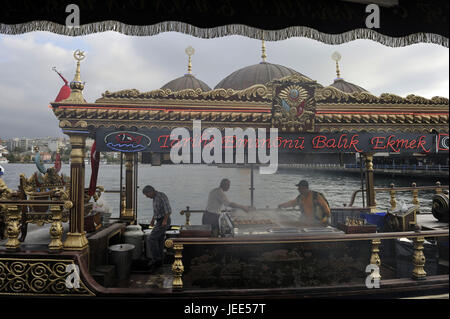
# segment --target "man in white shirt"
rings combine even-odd
[[[219,229],[219,218],[221,211],[222,205],[234,208],[239,208],[247,212],[251,209],[249,208],[251,207],[242,205],[232,202],[230,202],[225,194],[225,192],[229,190],[230,186],[230,181],[227,179],[222,179],[219,187],[215,188],[209,193],[207,205],[206,210],[202,218],[202,225],[212,225],[212,230],[213,236],[217,236]]]

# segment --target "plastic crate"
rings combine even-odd
[[[366,223],[372,224],[377,226],[377,229],[381,229],[384,225],[385,217],[387,213],[385,212],[378,212],[376,213],[362,213],[361,212],[360,217],[365,219],[368,222]]]
[[[370,212],[370,208],[357,207],[335,207],[330,209],[331,215],[331,226],[336,227],[341,223],[341,224],[345,224],[346,219],[347,217],[354,218],[360,218],[360,215],[364,213],[368,213]]]

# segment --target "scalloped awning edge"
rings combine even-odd
[[[63,25],[49,21],[33,21],[25,23],[12,25],[4,24],[0,24],[0,34],[16,35],[36,31],[46,31],[62,35],[71,36],[80,36],[109,31],[115,31],[126,35],[135,36],[151,36],[166,32],[178,32],[201,38],[214,38],[235,35],[239,35],[257,39],[261,38],[261,29],[240,24],[235,24],[209,28],[200,28],[183,22],[171,21],[162,22],[152,25],[141,26],[137,25],[129,25],[116,21],[105,21],[86,24],[76,28],[67,27]],[[264,30],[264,39],[267,41],[275,41],[284,40],[293,37],[304,37],[316,40],[327,44],[336,45],[359,39],[366,39],[375,41],[389,47],[402,47],[419,43],[431,43],[440,45],[449,48],[449,38],[437,34],[427,33],[417,33],[402,37],[393,37],[381,34],[371,29],[357,29],[339,34],[327,34],[311,28],[303,26],[293,26],[284,29],[276,30]]]

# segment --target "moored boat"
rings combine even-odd
[[[374,189],[372,155],[381,147],[395,147],[398,152],[408,154],[420,148],[429,152],[449,152],[439,148],[439,140],[448,134],[448,99],[381,97],[343,92],[333,87],[323,87],[307,77],[295,74],[244,89],[223,92],[221,88],[206,92],[190,89],[171,92],[156,90],[144,94],[135,90],[104,93],[95,103],[87,103],[82,96],[84,85],[80,77],[80,62],[85,55],[76,51],[77,67],[69,98],[50,104],[64,133],[69,135],[72,149],[70,180],[51,169],[40,168],[42,175],[23,176],[18,191],[2,185],[0,205],[7,237],[0,251],[0,275],[6,278],[0,287],[0,294],[10,296],[52,296],[176,298],[235,298],[248,297],[299,298],[322,297],[394,297],[448,292],[448,222],[421,216],[418,195],[421,186],[411,185],[413,207],[405,210],[396,204],[395,193],[403,190],[393,187],[382,190]],[[161,165],[171,150],[166,143],[172,129],[181,128],[189,140],[195,133],[198,118],[203,129],[220,127],[219,134],[227,128],[244,128],[250,132],[276,128],[281,132],[275,140],[277,151],[297,155],[308,154],[314,161],[333,152],[362,154],[365,164],[364,207],[332,207],[331,224],[324,226],[303,224],[284,211],[259,208],[246,215],[239,211],[224,213],[224,223],[219,237],[214,237],[209,227],[190,225],[189,215],[204,212],[188,208],[180,213],[186,216],[186,225],[175,225],[167,232],[165,265],[156,273],[147,272],[144,250],[139,251],[133,260],[128,253],[139,245],[127,246],[123,237],[137,222],[137,191],[138,153],[149,153],[152,161]],[[105,212],[96,204],[104,189],[95,183],[99,160],[94,154],[105,151],[121,152],[121,170],[125,165],[125,183],[118,188],[121,198],[120,217],[107,223],[101,217]],[[377,217],[376,191],[388,191],[391,196],[391,212],[383,217],[383,225],[367,224],[367,219]],[[26,227],[28,223],[49,224],[50,243],[27,241]],[[91,154],[92,177],[90,187],[84,187],[86,137],[93,137],[97,143]],[[343,116],[334,113],[336,102],[353,111],[352,103],[371,104],[371,110]],[[441,211],[448,210],[448,185],[437,185],[427,188],[440,196]],[[241,150],[248,164],[252,158],[251,138],[242,135],[247,147]],[[394,98],[399,114],[385,118],[378,115],[391,108]],[[259,169],[270,168],[273,163],[258,156]],[[122,260],[110,265],[111,254],[124,254]],[[423,114],[421,103],[434,106],[430,114]],[[415,106],[417,110],[410,123],[403,121]],[[257,138],[269,138],[264,151],[273,152],[268,134]],[[395,121],[396,131],[387,133],[391,121]],[[238,162],[238,151],[235,147],[231,155]],[[437,122],[427,120],[438,113]],[[195,164],[208,163],[207,156]],[[110,250],[113,245],[120,245],[115,251]],[[185,109],[188,102],[194,111]],[[350,130],[344,123],[353,123]],[[187,145],[189,151],[197,146]],[[149,225],[140,225],[147,231]]]

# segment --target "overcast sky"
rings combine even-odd
[[[81,79],[86,82],[83,94],[87,102],[94,102],[106,90],[112,91],[135,88],[141,91],[148,91],[156,89],[187,72],[187,57],[184,49],[190,45],[196,50],[192,58],[192,71],[195,76],[205,82],[212,88],[226,76],[238,69],[261,61],[261,41],[239,36],[234,36],[212,39],[201,39],[179,33],[165,33],[150,37],[132,37],[113,32],[108,32],[73,38],[45,32],[34,32],[16,36],[0,35],[0,139],[15,137],[40,137],[53,136],[63,137],[56,118],[48,106],[55,98],[64,82],[51,70],[54,65],[70,82],[73,78],[76,65],[72,52],[77,49],[85,50],[86,59],[81,62]],[[449,97],[449,49],[435,44],[420,44],[399,48],[391,48],[369,40],[358,40],[335,46],[304,38],[292,38],[286,40],[266,43],[267,62],[284,65],[306,75],[324,85],[330,85],[336,76],[334,63],[330,55],[337,50],[343,55],[340,63],[341,75],[345,80],[356,84],[378,96],[382,93],[393,93],[404,97],[410,93],[428,98],[435,96]]]

